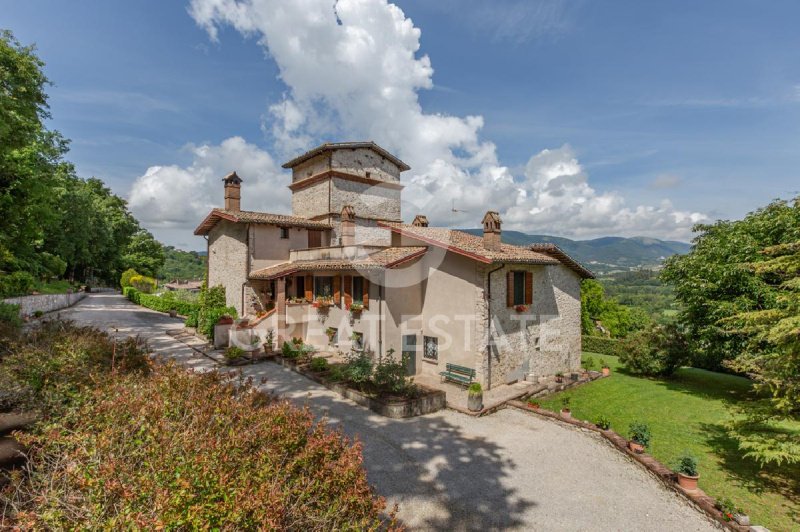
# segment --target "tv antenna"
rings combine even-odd
[[[455,208],[455,201],[453,198],[452,202],[452,206],[451,211],[454,213],[460,213],[458,212],[465,213],[469,211],[464,210],[460,210]]]

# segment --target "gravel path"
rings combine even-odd
[[[361,441],[369,480],[390,503],[400,505],[400,517],[409,528],[423,530],[536,530],[693,531],[717,529],[706,517],[627,458],[595,436],[511,408],[478,419],[449,410],[406,420],[392,420],[378,415],[277,364],[265,363],[244,368],[245,374],[254,376],[254,383],[267,378],[261,387],[311,408],[314,413]],[[182,321],[133,305],[117,294],[96,294],[59,314],[65,319],[116,330],[119,335],[141,335],[156,355],[174,359],[197,370],[213,369],[215,364],[165,333],[169,329],[182,327]]]

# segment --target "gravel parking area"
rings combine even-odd
[[[422,417],[400,420],[384,418],[277,364],[265,363],[241,368],[257,382],[267,379],[260,387],[311,408],[314,413],[361,442],[369,479],[379,493],[400,506],[400,517],[411,530],[543,530],[686,531],[717,530],[716,526],[690,504],[596,436],[511,408],[478,419],[449,410]],[[64,318],[104,328],[116,329],[118,334],[143,336],[156,355],[174,359],[197,370],[214,369],[214,363],[166,334],[166,330],[183,326],[179,320],[136,306],[115,294],[93,294],[60,315]]]

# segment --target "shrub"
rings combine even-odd
[[[744,512],[742,508],[736,506],[730,498],[723,498],[725,499],[718,500],[715,506],[722,514],[723,519],[729,522],[733,520],[735,514],[743,514]]]
[[[697,459],[693,456],[689,454],[683,454],[678,460],[675,471],[684,475],[691,476],[698,476],[698,464]]]
[[[629,427],[629,438],[633,441],[645,447],[649,446],[651,438],[650,428],[647,424],[639,422],[632,422]]]
[[[468,393],[471,394],[477,394],[482,393],[482,389],[481,384],[476,382],[477,383],[472,383],[468,388]]]
[[[620,340],[613,339],[599,336],[582,335],[582,350],[605,355],[620,356],[623,351]]]
[[[563,396],[561,400],[563,410],[569,410],[571,400],[570,396]]]
[[[131,286],[135,288],[141,292],[147,294],[151,294],[156,291],[157,285],[157,281],[153,278],[141,275],[137,275],[130,278]]]
[[[22,321],[20,317],[20,306],[16,304],[9,304],[0,302],[0,321],[14,328],[18,328],[22,326]]]
[[[593,357],[592,356],[588,356],[583,362],[583,366],[587,371],[591,371],[595,366],[595,361]]]
[[[651,376],[668,376],[689,360],[689,348],[685,337],[675,324],[666,326],[654,326],[631,335],[621,342],[623,350],[619,356],[620,360],[630,373]]]
[[[312,371],[319,372],[323,372],[328,370],[329,366],[328,359],[321,357],[316,357],[311,360],[311,367]]]
[[[347,358],[347,363],[344,369],[344,374],[346,379],[357,386],[361,387],[370,381],[373,369],[373,362],[369,354],[363,351],[351,351]]]
[[[31,476],[17,475],[3,497],[25,529],[86,529],[341,530],[376,530],[394,525],[381,522],[386,503],[372,493],[362,466],[361,446],[315,420],[311,412],[257,393],[242,393],[244,388],[216,373],[194,374],[170,365],[156,368],[152,378],[118,376],[93,391],[88,400],[42,433],[24,437],[24,443],[30,447]]]
[[[601,415],[595,424],[601,429],[604,430],[609,430],[611,426],[611,424],[610,420],[607,416],[603,415]]]
[[[19,271],[0,276],[0,297],[12,297],[28,295],[36,286],[36,279],[30,273],[22,271]]]
[[[198,325],[198,319],[199,309],[187,313],[187,317],[185,321],[185,327],[191,327],[196,328]]]
[[[383,392],[400,393],[406,391],[409,386],[406,376],[407,357],[402,357],[396,361],[394,357],[394,349],[388,349],[386,356],[380,356],[374,368],[372,376],[372,382],[379,393]]]
[[[124,271],[121,276],[120,281],[120,286],[124,289],[128,287],[132,286],[131,281],[132,278],[141,275],[135,270],[131,268]]]
[[[294,358],[297,356],[297,352],[289,342],[284,341],[281,350],[283,356],[289,358]]]
[[[244,354],[244,350],[236,346],[228,347],[224,353],[224,357],[228,360],[235,360],[241,358]]]
[[[220,318],[224,316],[229,316],[235,319],[238,317],[235,307],[214,307],[212,308],[201,308],[198,317],[198,331],[208,337],[213,339],[214,335],[214,325],[216,325]]]
[[[131,301],[142,306],[161,312],[168,312],[171,310],[175,310],[181,315],[189,316],[190,314],[199,312],[199,306],[196,302],[184,301],[180,300],[175,297],[173,292],[166,292],[160,296],[156,295],[143,293],[134,287],[128,287],[123,289],[123,294]]]

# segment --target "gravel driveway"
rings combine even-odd
[[[310,407],[314,413],[361,441],[369,480],[391,504],[398,503],[402,521],[413,530],[543,530],[688,531],[717,529],[705,516],[598,437],[510,408],[479,419],[448,410],[422,417],[403,420],[386,419],[277,364],[266,363],[244,369],[258,381],[265,376],[266,380],[260,387]],[[181,321],[134,305],[116,294],[95,294],[59,314],[65,319],[117,330],[120,335],[141,335],[157,355],[173,358],[195,369],[212,369],[215,364],[164,333],[168,329],[182,327]]]

